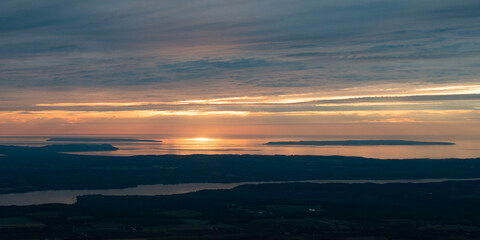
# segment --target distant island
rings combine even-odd
[[[163,142],[159,140],[150,140],[123,138],[90,138],[78,137],[80,138],[74,137],[61,137],[57,138],[51,138],[46,141],[53,142],[103,142]]]
[[[119,149],[109,144],[60,144],[56,145],[48,145],[40,147],[32,147],[16,146],[12,146],[0,145],[0,154],[15,155],[36,155],[44,153],[74,152],[110,151],[118,150]]]
[[[41,149],[56,152],[80,152],[99,151],[114,151],[119,149],[109,144],[63,144],[61,145],[49,145],[41,147],[39,148]]]
[[[433,142],[417,141],[395,140],[345,140],[341,141],[291,141],[269,142],[264,145],[304,145],[327,146],[378,146],[391,145],[411,146],[434,145],[455,145],[455,143],[447,142]]]

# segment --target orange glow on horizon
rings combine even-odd
[[[89,120],[104,119],[139,119],[161,117],[232,117],[240,118],[252,116],[250,117],[274,116],[278,117],[299,116],[356,116],[360,118],[369,116],[376,117],[381,121],[383,117],[390,117],[402,118],[412,120],[411,117],[417,118],[430,116],[432,121],[437,116],[452,116],[464,114],[471,114],[471,117],[478,115],[480,110],[476,109],[440,110],[428,109],[410,110],[340,110],[325,111],[321,110],[315,111],[290,111],[280,112],[260,111],[256,112],[242,111],[198,111],[194,110],[176,111],[148,110],[112,111],[70,111],[62,110],[40,111],[0,111],[0,123],[15,122],[26,122],[34,120],[63,120],[68,123],[84,122]]]
[[[466,85],[464,86],[450,86],[410,89],[387,89],[380,94],[366,93],[360,89],[356,89],[351,91],[347,91],[349,94],[345,96],[345,91],[335,92],[316,92],[293,94],[262,96],[252,96],[230,97],[206,99],[195,99],[176,101],[164,101],[158,102],[154,101],[126,102],[73,102],[47,103],[35,104],[35,106],[44,107],[97,107],[101,106],[122,107],[162,105],[172,106],[191,105],[245,105],[292,104],[307,103],[319,101],[350,100],[361,100],[365,98],[384,98],[407,97],[435,96],[438,95],[455,95],[480,94],[480,85]],[[392,105],[392,103],[384,102],[387,105]],[[356,95],[351,93],[357,91]],[[373,103],[364,103],[368,105]]]

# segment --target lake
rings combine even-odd
[[[352,184],[367,184],[365,183],[378,184],[405,183],[434,183],[450,181],[480,181],[480,178],[450,179],[452,178],[442,178],[438,179],[406,179],[384,180],[316,180],[294,181],[251,182],[225,183],[198,183],[176,184],[166,184],[140,185],[136,187],[119,189],[76,190],[59,190],[37,191],[24,193],[0,194],[0,206],[22,206],[59,203],[60,204],[74,204],[79,196],[92,195],[117,196],[145,196],[166,195],[181,194],[205,190],[210,190],[231,189],[238,186],[250,184],[268,184],[291,183],[306,183],[329,184],[333,183]]]

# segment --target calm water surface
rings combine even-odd
[[[388,159],[429,158],[435,159],[446,158],[475,158],[480,157],[480,139],[452,139],[446,138],[442,139],[416,138],[395,138],[393,139],[424,141],[443,141],[456,143],[456,145],[422,146],[282,146],[264,145],[268,141],[329,140],[343,140],[350,139],[355,140],[368,138],[354,138],[350,137],[340,138],[304,137],[267,137],[263,136],[249,137],[241,137],[203,138],[160,136],[153,135],[133,136],[78,136],[85,137],[153,139],[160,140],[163,142],[46,142],[48,138],[57,136],[23,137],[0,137],[0,144],[30,146],[41,146],[49,144],[89,143],[93,144],[108,143],[116,146],[120,150],[105,152],[90,152],[81,154],[100,155],[114,155],[119,156],[175,154],[179,155],[200,154],[248,154],[271,155],[329,155],[358,156],[371,158]]]

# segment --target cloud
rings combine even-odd
[[[240,1],[207,0],[203,1],[171,0],[160,1],[148,0],[139,1],[119,0],[111,1],[5,0],[0,2],[0,99],[4,111],[80,110],[101,112],[111,110],[163,111],[183,116],[191,110],[226,113],[230,111],[290,113],[304,114],[330,111],[419,110],[470,110],[478,99],[478,92],[439,91],[415,92],[419,87],[452,86],[470,86],[479,81],[480,25],[476,21],[480,4],[473,0],[458,1],[440,0],[361,0],[328,1],[308,0],[294,3],[290,0]],[[382,122],[388,119],[417,119],[409,115],[397,117],[381,117]],[[181,105],[170,104],[192,100],[204,100]],[[380,120],[372,116],[362,120],[372,122]],[[38,104],[73,103],[65,106]],[[383,85],[399,91],[383,91]],[[80,103],[111,103],[94,106]],[[442,102],[433,107],[435,101]],[[50,119],[45,113],[42,118]]]
[[[448,8],[444,8],[427,11],[430,17],[437,19],[445,19],[456,20],[471,19],[480,18],[480,16],[478,13],[480,10],[480,4],[476,1],[463,1],[461,5],[452,6]]]
[[[428,101],[441,101],[464,100],[480,100],[480,94],[443,94],[441,95],[424,95],[402,96],[398,96],[364,97],[360,97],[356,98],[356,97],[344,99],[332,100],[324,100],[315,102],[321,104],[338,103],[364,103],[379,102],[387,104],[390,102],[402,102],[419,101],[423,102]]]

